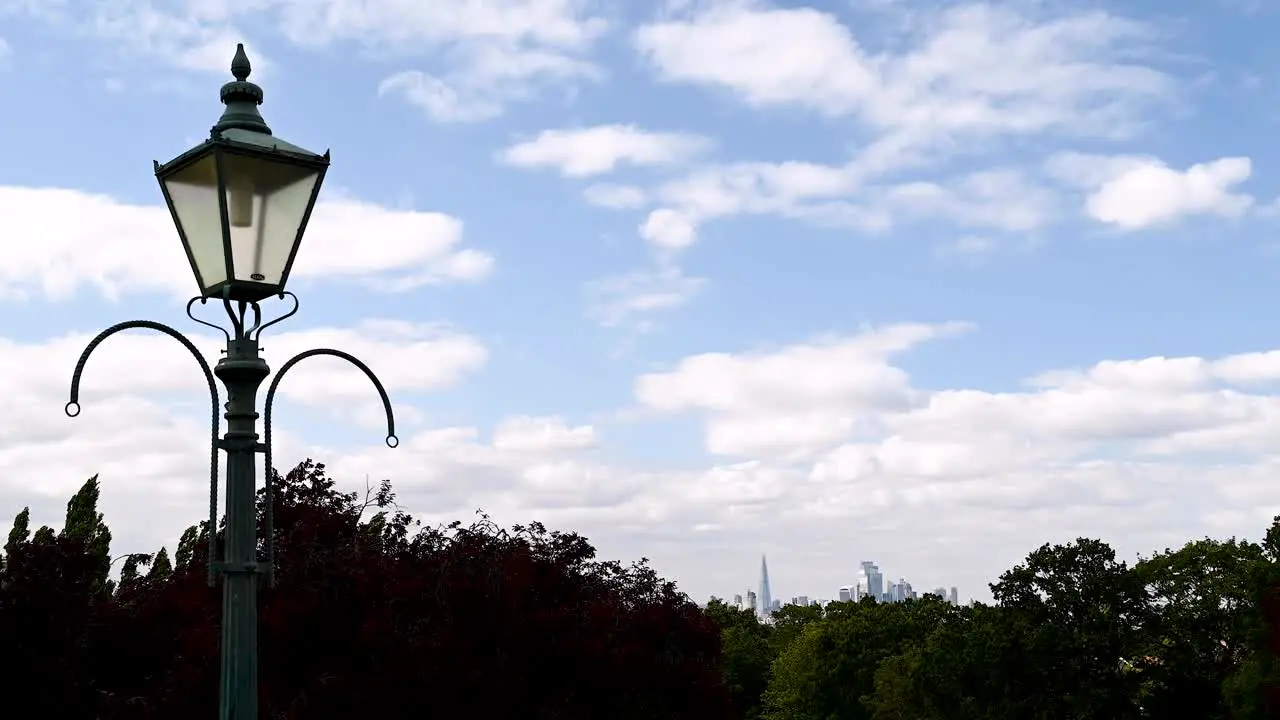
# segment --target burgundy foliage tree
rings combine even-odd
[[[278,584],[263,593],[260,622],[262,717],[283,720],[443,716],[494,717],[517,716],[539,720],[730,718],[729,694],[723,679],[718,629],[701,610],[646,565],[598,561],[588,541],[573,533],[550,532],[538,523],[503,531],[482,515],[473,524],[423,529],[398,508],[386,481],[369,497],[338,493],[321,465],[306,461],[278,481],[273,510]],[[19,518],[0,577],[0,641],[23,669],[0,677],[0,687],[10,699],[47,687],[27,711],[47,717],[197,719],[216,717],[219,665],[220,590],[206,586],[207,523],[187,530],[172,558],[128,556],[118,588],[103,582],[99,536],[25,538],[25,518]],[[265,508],[260,495],[260,532]]]

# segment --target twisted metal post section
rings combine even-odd
[[[386,445],[390,448],[397,448],[399,441],[395,433],[394,415],[389,396],[376,374],[363,362],[351,354],[335,349],[321,348],[301,352],[289,360],[278,370],[269,387],[264,404],[264,494],[265,503],[266,569],[269,586],[275,587],[274,542],[274,524],[273,517],[274,495],[273,487],[275,475],[272,464],[272,411],[275,394],[281,381],[289,369],[308,357],[327,356],[337,357],[347,361],[362,371],[372,382],[384,406],[387,425]],[[297,308],[295,297],[295,313]]]
[[[208,582],[211,588],[215,583],[215,563],[217,526],[218,452],[218,414],[219,396],[213,374],[208,363],[192,342],[178,331],[167,325],[149,320],[136,320],[119,323],[103,331],[88,344],[82,353],[73,372],[69,400],[63,411],[71,418],[77,417],[81,411],[79,400],[81,378],[89,357],[98,346],[110,336],[129,329],[149,329],[168,335],[182,344],[198,362],[207,382],[211,400],[211,432],[209,528]],[[189,302],[188,314],[191,306]]]

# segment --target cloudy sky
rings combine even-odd
[[[481,507],[502,523],[537,521],[586,533],[609,559],[646,557],[697,599],[746,591],[768,553],[775,596],[832,597],[865,558],[922,589],[957,584],[961,597],[989,597],[985,584],[1040,543],[1088,535],[1110,540],[1126,558],[1204,535],[1257,537],[1280,508],[1280,244],[1280,47],[1273,42],[1280,6],[1264,2],[925,1],[577,0],[0,0],[0,302],[0,389],[0,510],[7,517],[29,504],[37,521],[58,525],[69,493],[98,472],[117,553],[154,550],[201,517],[207,496],[207,395],[197,365],[172,339],[140,333],[112,338],[89,363],[80,418],[61,414],[76,356],[97,330],[124,319],[149,318],[179,326],[216,359],[218,340],[184,318],[183,303],[196,289],[150,169],[202,139],[221,111],[217,93],[237,42],[246,42],[266,97],[263,114],[281,138],[335,157],[293,277],[303,310],[263,341],[273,367],[302,349],[328,345],[358,354],[381,375],[398,406],[402,446],[383,447],[375,395],[360,372],[322,358],[300,365],[282,386],[275,433],[278,466],[316,457],[350,490],[389,476],[406,507],[429,522],[468,518]]]

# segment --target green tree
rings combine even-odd
[[[1143,652],[1137,663],[1143,676],[1142,704],[1147,715],[1164,718],[1178,713],[1206,720],[1225,720],[1231,716],[1223,701],[1223,683],[1249,658],[1261,619],[1256,610],[1258,583],[1268,563],[1261,545],[1233,539],[1222,541],[1207,539],[1192,541],[1177,550],[1168,549],[1140,561],[1133,569],[1148,591],[1152,609]]]
[[[22,511],[18,513],[15,518],[13,526],[7,537],[7,541],[4,547],[6,555],[12,555],[16,548],[28,542],[31,534],[29,529],[30,517],[30,512],[29,507],[24,507]]]
[[[1028,669],[1035,671],[1043,702],[1038,705],[1038,717],[1068,720],[1104,717],[1113,720],[1141,717],[1138,700],[1142,674],[1126,669],[1144,651],[1143,633],[1150,625],[1150,611],[1142,581],[1124,562],[1116,561],[1114,549],[1100,540],[1081,538],[1066,545],[1045,545],[1029,554],[1025,562],[1004,573],[991,589],[996,602],[1026,631],[1024,650]]]
[[[151,562],[150,570],[147,576],[149,580],[162,579],[169,577],[173,571],[173,566],[171,562],[166,548],[162,547],[155,555]]]
[[[1252,579],[1252,607],[1247,621],[1251,637],[1249,644],[1251,650],[1222,685],[1223,699],[1232,720],[1263,720],[1269,718],[1280,718],[1280,516],[1276,516],[1264,536],[1261,548],[1264,561],[1257,566],[1257,573]]]
[[[201,536],[201,527],[195,526],[189,526],[183,533],[178,543],[174,558],[174,566],[179,569],[185,569],[192,563],[196,553],[196,546]]]
[[[706,614],[720,627],[723,650],[725,678],[731,692],[736,713],[739,717],[751,720],[760,717],[762,697],[768,685],[773,661],[775,656],[771,641],[772,629],[761,622],[754,611],[732,607],[713,597],[705,609]]]
[[[861,720],[871,717],[870,705],[876,670],[884,660],[901,652],[905,647],[921,642],[937,627],[953,615],[956,609],[932,597],[882,605],[874,601],[834,603],[826,609],[824,618],[807,624],[774,663],[772,680],[765,694],[765,718],[772,720]]]
[[[85,482],[79,491],[68,501],[65,522],[61,536],[82,544],[90,560],[92,570],[91,581],[95,588],[107,588],[111,564],[110,553],[111,533],[103,521],[103,515],[97,508],[100,492],[98,476],[96,475]]]
[[[152,556],[146,554],[136,553],[126,556],[121,572],[120,577],[119,587],[122,591],[127,589],[140,578],[139,567],[148,566],[151,564]]]
[[[885,660],[875,674],[875,692],[870,701],[871,717],[879,720],[1053,720],[1039,706],[1043,693],[1036,676],[1027,666],[1026,639],[1028,628],[1019,624],[1015,616],[1001,608],[978,604],[972,607],[958,609],[953,619],[937,627],[924,642],[907,648],[901,653]]]
[[[818,604],[812,604],[807,606],[791,605],[785,605],[772,614],[772,625],[771,641],[774,657],[781,655],[809,624],[822,620],[825,614],[823,606]]]
[[[0,573],[4,569],[7,561],[13,557],[15,550],[28,541],[30,535],[29,526],[29,508],[25,507],[22,511],[17,514],[4,546],[4,557],[0,557]],[[3,576],[0,576],[0,582],[3,582]]]

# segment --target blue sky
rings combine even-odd
[[[1274,484],[1280,361],[1269,311],[1279,259],[1279,51],[1269,39],[1279,9],[1260,2],[1138,3],[676,0],[646,4],[576,0],[61,2],[0,0],[0,97],[11,98],[0,135],[0,200],[9,254],[0,257],[0,298],[7,306],[0,357],[15,410],[0,426],[0,508],[30,504],[40,521],[56,524],[69,491],[97,471],[120,553],[167,544],[202,512],[202,384],[194,365],[164,339],[130,336],[107,345],[88,367],[84,415],[61,418],[67,379],[81,346],[101,327],[140,316],[170,322],[217,350],[180,312],[195,289],[150,170],[206,136],[236,43],[245,42],[267,99],[261,112],[280,137],[335,158],[292,283],[303,311],[263,344],[273,366],[313,344],[331,344],[363,356],[386,381],[403,419],[403,448],[381,449],[372,392],[357,373],[320,359],[283,385],[275,451],[281,465],[309,456],[329,463],[346,488],[391,476],[408,508],[430,521],[462,518],[483,507],[504,523],[534,520],[584,531],[608,557],[647,557],[695,597],[740,592],[756,581],[759,553],[768,552],[776,596],[833,597],[865,558],[922,589],[955,584],[967,598],[1040,543],[1087,535],[1109,539],[1127,557],[1205,534],[1259,536],[1280,503]]]

